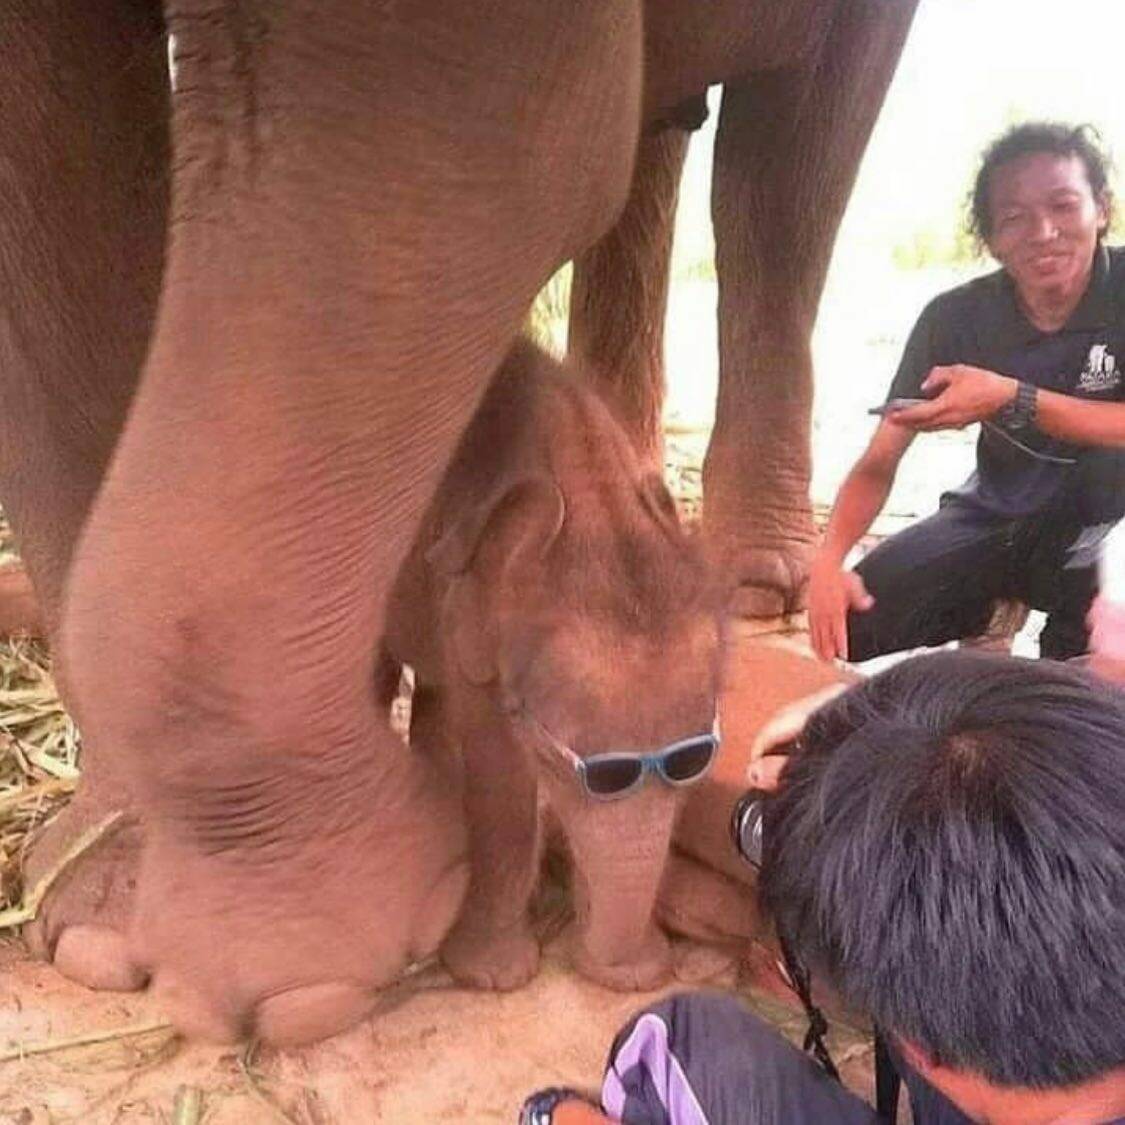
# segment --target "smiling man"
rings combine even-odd
[[[1086,127],[1031,122],[1011,129],[986,150],[972,195],[972,228],[1003,269],[937,296],[924,311],[912,333],[888,396],[888,408],[869,445],[841,487],[809,583],[809,617],[813,645],[820,657],[863,661],[881,654],[980,635],[998,598],[1017,598],[1048,614],[1040,642],[1041,655],[1065,660],[1088,650],[1087,613],[1096,594],[1099,542],[1125,511],[1125,249],[1103,246],[1111,210],[1106,161]],[[976,471],[960,489],[943,497],[939,512],[885,541],[848,572],[843,560],[883,507],[899,463],[916,433],[982,422]],[[900,399],[928,399],[920,405],[894,407]]]

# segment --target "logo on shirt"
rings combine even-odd
[[[1108,344],[1095,344],[1090,349],[1084,368],[1079,377],[1076,389],[1080,392],[1100,392],[1117,387],[1121,383],[1122,375],[1115,358],[1108,350]]]

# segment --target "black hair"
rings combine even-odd
[[[1110,161],[1100,145],[1100,135],[1092,126],[1085,124],[1075,126],[1063,123],[1036,121],[1013,126],[992,142],[984,151],[970,196],[968,224],[970,233],[982,244],[986,245],[992,233],[992,219],[989,196],[993,174],[997,168],[1024,156],[1043,153],[1064,157],[1077,157],[1082,161],[1094,198],[1103,200],[1107,214],[1107,223],[1112,211],[1113,200],[1109,183]]]
[[[800,957],[889,1033],[919,1046],[936,1064],[979,1073],[997,1085],[1054,1087],[1087,1081],[1125,1063],[1125,694],[1063,665],[961,653],[942,653],[911,659],[846,692],[813,715],[784,773],[782,790],[766,804],[760,892],[764,906]]]

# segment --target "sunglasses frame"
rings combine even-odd
[[[586,758],[580,756],[535,718],[525,714],[525,718],[532,723],[551,747],[568,761],[575,771],[585,793],[594,800],[613,801],[627,797],[641,788],[650,774],[658,774],[666,784],[678,788],[692,785],[703,779],[713,766],[721,743],[719,720],[716,716],[710,732],[694,734],[647,753],[609,752],[594,754]],[[623,789],[608,793],[600,793],[591,789],[587,774],[589,763],[604,762],[639,762],[641,767],[636,779]],[[698,774],[686,779],[675,779],[666,772],[665,764],[669,755],[705,740],[710,743],[710,754],[705,766]]]

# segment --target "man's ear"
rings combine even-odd
[[[1098,215],[1098,235],[1104,237],[1107,233],[1110,225],[1112,208],[1108,193],[1104,189],[1094,197]]]
[[[934,1071],[936,1065],[924,1050],[907,1040],[895,1037],[895,1045],[909,1067],[923,1077]]]

